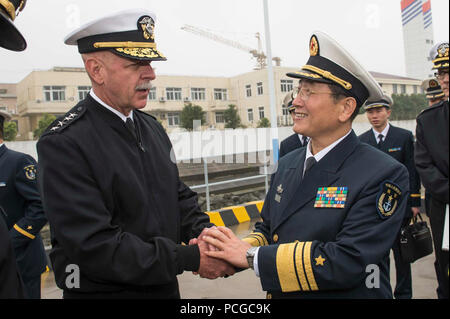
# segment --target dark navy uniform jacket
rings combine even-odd
[[[302,148],[292,152],[281,159],[270,189],[266,197],[262,213],[263,222],[257,224],[255,231],[244,240],[255,246],[261,246],[258,253],[258,266],[262,288],[275,298],[392,298],[392,292],[389,280],[389,269],[386,264],[389,254],[402,222],[409,191],[408,173],[405,167],[392,158],[372,147],[359,141],[355,134],[352,132],[327,154],[302,177],[306,148]],[[327,203],[324,196],[332,196]]]
[[[297,133],[295,133],[283,140],[280,144],[280,151],[279,156],[280,158],[292,151],[296,149],[307,145],[302,145],[302,142],[301,142]]]
[[[37,146],[39,158],[38,176],[45,209],[51,227],[52,247],[51,257],[58,287],[72,292],[89,293],[128,293],[138,297],[176,297],[179,293],[176,276],[185,270],[196,271],[199,265],[199,252],[197,246],[182,246],[181,242],[188,243],[190,239],[198,236],[203,228],[211,226],[208,215],[201,212],[197,202],[197,195],[180,181],[175,159],[171,157],[172,145],[162,126],[151,116],[139,111],[134,111],[133,115],[140,137],[137,141],[119,117],[101,105],[89,95],[62,118],[54,122],[40,139]],[[79,288],[66,285],[66,277],[72,273],[66,271],[66,267],[71,264],[78,265],[81,276]]]
[[[12,242],[20,271],[24,281],[40,275],[45,270],[46,264],[46,256],[42,240],[39,233],[42,228],[47,222],[43,209],[42,204],[37,186],[36,175],[36,161],[29,155],[9,150],[4,144],[0,149],[0,206],[12,239]]]
[[[449,204],[449,102],[446,100],[426,109],[417,117],[415,159],[416,166],[422,180],[424,186],[436,200],[444,204]]]
[[[4,218],[0,217],[0,287],[0,299],[9,299],[24,298],[23,286],[19,272],[17,267],[16,258],[14,254],[11,242]]]
[[[387,134],[379,149],[385,153],[391,156],[404,165],[405,165],[408,171],[410,179],[410,196],[408,202],[408,206],[405,217],[408,219],[412,217],[412,213],[409,207],[421,207],[421,196],[420,192],[421,184],[420,178],[415,166],[414,159],[414,138],[412,132],[389,124],[390,126]],[[363,142],[378,148],[378,143],[375,139],[372,129],[371,129],[358,137]]]

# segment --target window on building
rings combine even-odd
[[[398,94],[398,85],[397,84],[393,84],[393,94]]]
[[[201,101],[206,100],[206,89],[204,88],[191,88],[191,96],[192,100],[197,101]]]
[[[401,94],[406,94],[406,85],[402,84],[401,87]]]
[[[248,109],[247,112],[248,121],[251,122],[253,122],[254,118],[253,117],[253,109]]]
[[[281,92],[285,93],[293,90],[293,80],[281,80]]]
[[[44,86],[44,91],[43,89],[44,95],[44,100],[47,101],[65,101],[65,86]]]
[[[247,97],[251,97],[252,95],[251,85],[246,85],[246,95]]]
[[[7,89],[0,89],[0,94],[6,94],[7,93]]]
[[[85,99],[89,93],[91,89],[91,86],[78,86],[78,98],[80,101]]]
[[[263,84],[264,83],[260,82],[258,83],[257,84],[257,94],[259,95],[263,95]]]
[[[156,87],[152,87],[149,92],[148,99],[153,101],[154,100],[158,99],[157,98],[156,89]]]
[[[259,118],[261,119],[265,117],[264,107],[259,107]]]
[[[227,89],[214,89],[214,99],[216,100],[220,100],[224,101],[228,100],[227,93]]]
[[[225,123],[224,112],[216,112],[215,114],[216,122],[217,124],[221,123]]]
[[[178,101],[182,100],[182,89],[180,88],[166,88],[166,96],[167,100],[174,100]]]
[[[285,105],[283,103],[282,110],[283,116],[285,116],[289,115],[289,108]]]
[[[416,85],[413,86],[414,94],[418,94],[418,86]]]
[[[179,126],[180,122],[179,113],[169,113],[167,114],[168,122],[168,126],[170,127]]]

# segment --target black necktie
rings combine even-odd
[[[381,134],[378,135],[378,141],[379,139],[378,144],[378,148],[381,148],[383,141],[384,136]]]
[[[137,140],[136,128],[134,123],[132,119],[131,118],[127,118],[125,123],[127,128],[136,140]]]
[[[308,141],[308,137],[304,136],[302,138],[302,143],[303,145],[301,146],[305,147],[307,145]]]
[[[310,157],[306,160],[304,172],[304,177],[310,169],[317,163],[316,159],[312,156]]]

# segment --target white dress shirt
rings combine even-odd
[[[95,94],[93,90],[94,89],[91,89],[89,94],[90,94],[92,98],[104,107],[115,114],[125,122],[126,122],[127,118],[131,118],[132,121],[133,119],[133,111],[131,111],[128,117],[123,114],[115,109],[111,107],[105,103],[98,97]]]
[[[385,140],[388,133],[390,126],[388,122],[385,128],[382,132],[377,132],[373,127],[372,130],[374,134],[375,138],[375,139],[378,145],[379,142],[379,138],[378,137],[381,133],[383,136],[383,140],[381,141],[384,141]]]

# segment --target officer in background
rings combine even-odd
[[[305,147],[308,142],[308,137],[304,136],[300,134],[295,133],[283,140],[280,144],[280,149],[279,158],[280,158],[294,150],[301,147]],[[296,122],[295,107],[291,104],[293,103],[292,92],[285,96],[285,103],[288,107],[288,111],[292,118],[294,123]]]
[[[409,225],[412,217],[419,213],[421,204],[420,183],[420,179],[416,170],[414,162],[414,139],[413,135],[410,131],[396,127],[389,123],[393,101],[390,95],[385,94],[382,99],[375,101],[370,101],[366,102],[365,109],[367,117],[373,128],[358,137],[361,141],[374,147],[391,156],[404,165],[408,169],[410,184],[410,193],[403,223],[403,226]],[[396,285],[393,296],[397,299],[412,299],[412,288],[411,267],[410,263],[402,261],[400,246],[400,230],[392,248],[394,255],[396,274]]]
[[[72,32],[65,39],[65,44],[77,46],[92,84],[90,93],[64,116],[54,122],[41,137],[37,145],[39,160],[39,181],[45,209],[52,232],[52,250],[50,254],[57,284],[63,291],[63,298],[157,298],[180,299],[177,275],[185,271],[198,272],[201,276],[209,278],[233,274],[234,268],[205,255],[206,243],[200,241],[195,245],[182,245],[199,236],[205,227],[210,227],[209,217],[200,210],[196,194],[180,180],[176,163],[171,158],[172,145],[164,129],[153,116],[139,110],[146,106],[152,81],[156,78],[152,62],[167,60],[157,49],[155,38],[155,14],[146,10],[128,10],[97,19]],[[69,265],[79,270],[79,284],[72,284],[67,278],[71,273],[66,270]]]
[[[445,100],[445,95],[440,86],[437,79],[427,79],[422,82],[421,88],[422,87],[426,95],[428,102],[428,106],[431,107]],[[428,217],[429,216],[431,196],[431,193],[427,190],[425,190],[425,211]]]
[[[428,99],[429,104],[428,106],[430,107],[446,99],[441,87],[439,84],[437,79],[427,79],[422,82],[421,88],[422,87],[426,95],[427,101]]]
[[[315,32],[310,39],[310,58],[302,70],[287,75],[301,80],[293,104],[299,117],[294,126],[294,132],[311,137],[307,147],[298,149],[281,158],[270,189],[266,197],[261,215],[263,220],[250,235],[243,240],[238,239],[228,228],[209,229],[204,236],[204,240],[217,247],[219,251],[209,251],[208,255],[226,260],[241,268],[253,268],[269,298],[392,298],[388,262],[389,254],[402,223],[409,193],[409,179],[407,169],[391,157],[359,140],[352,128],[352,122],[367,99],[377,100],[382,98],[383,93],[376,80],[335,41],[322,32]],[[377,277],[376,289],[373,282],[373,276]]]
[[[29,298],[40,298],[40,276],[45,267],[45,254],[42,243],[38,233],[45,223],[38,193],[36,188],[34,160],[26,155],[8,150],[3,141],[3,135],[4,121],[9,120],[11,115],[0,110],[0,212],[2,216],[0,220],[0,298],[23,298],[25,293]],[[23,10],[26,4],[26,0],[1,0],[0,5],[0,47],[14,51],[24,51],[27,45],[24,38],[13,22],[18,14]],[[21,273],[26,286],[24,287],[17,270]],[[12,237],[12,244],[9,238]],[[9,229],[9,234],[5,233]]]
[[[8,217],[0,201],[0,299],[20,298],[24,298],[24,292],[23,285],[17,265],[16,259],[6,223]],[[0,154],[2,153],[4,147],[3,143],[4,125],[4,121],[10,119],[10,115],[0,109]],[[7,185],[2,179],[3,171],[1,164],[0,167],[0,198],[3,198],[3,194],[5,191]],[[0,155],[0,164],[3,157]],[[2,29],[0,29],[0,36],[2,33]],[[0,11],[0,17],[2,14]]]
[[[430,55],[434,65],[433,69],[437,71],[436,76],[443,91],[446,99],[426,109],[417,116],[415,158],[416,167],[426,190],[431,193],[430,208],[429,216],[431,225],[436,259],[436,272],[438,283],[438,287],[437,294],[440,299],[449,297],[449,280],[448,276],[449,252],[442,249],[443,234],[446,209],[449,204],[449,91],[449,41],[436,44],[431,50]]]

